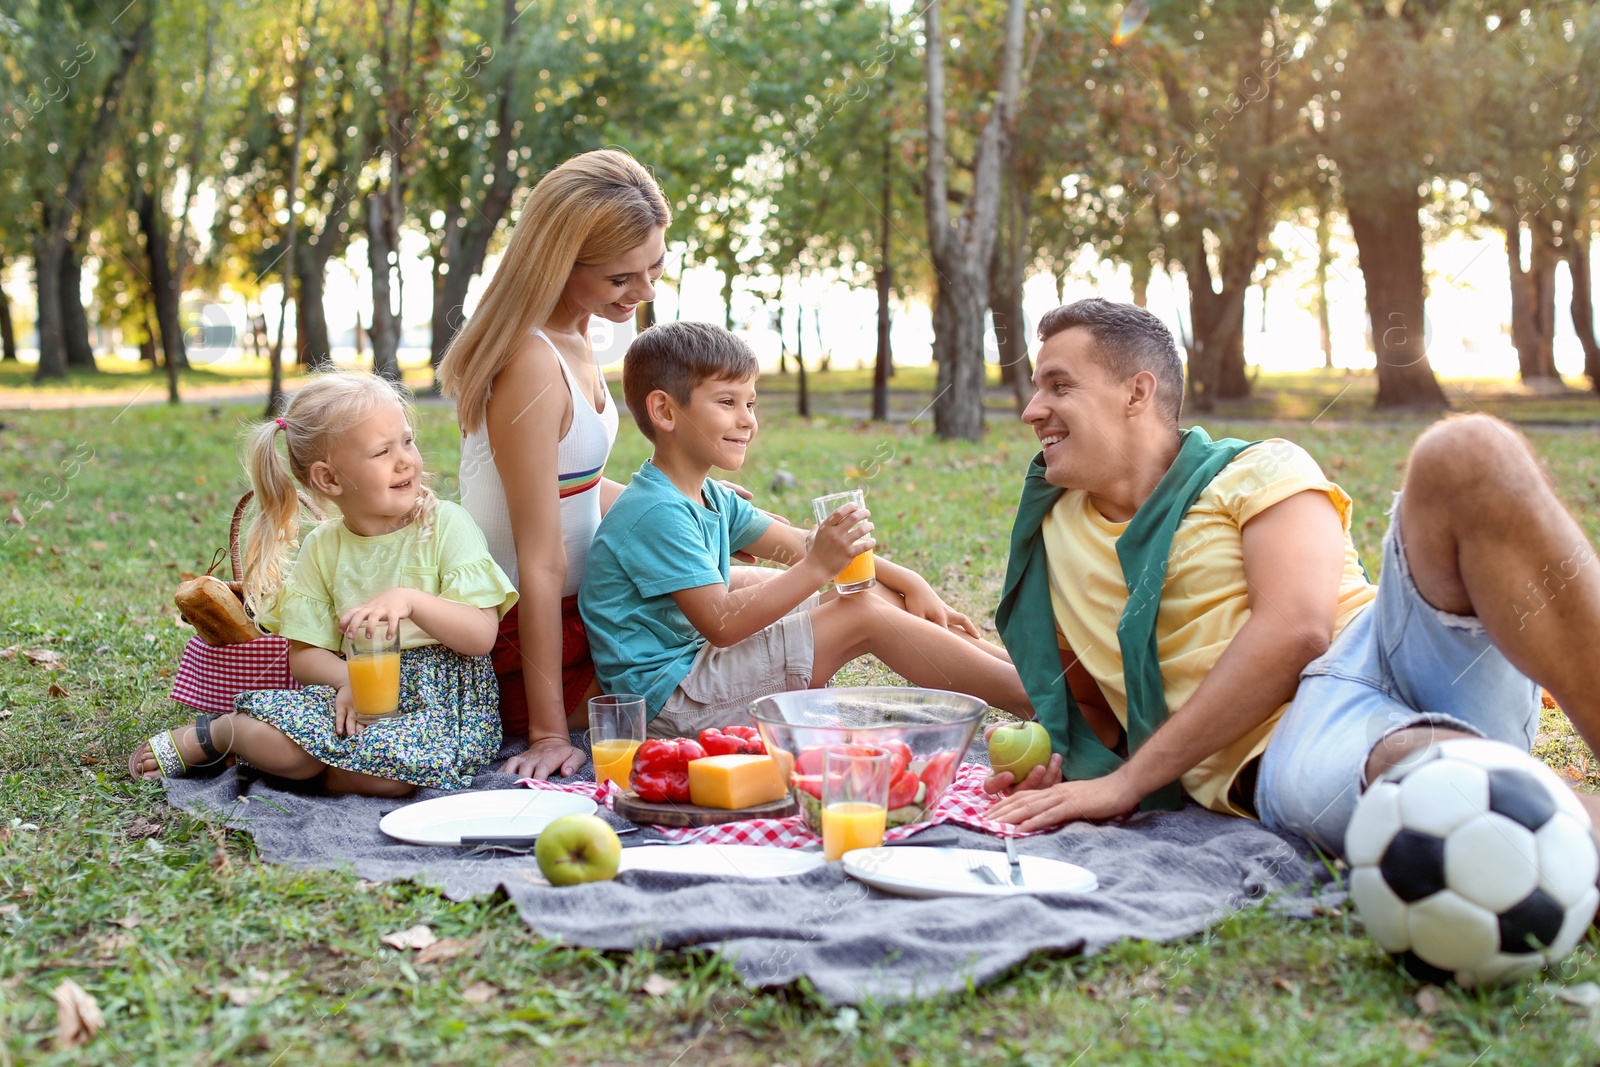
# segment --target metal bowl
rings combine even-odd
[[[767,748],[783,765],[807,826],[820,832],[821,753],[827,745],[848,743],[881,745],[894,740],[906,744],[912,756],[905,772],[917,780],[911,800],[890,808],[889,826],[923,821],[949,787],[988,706],[979,698],[953,692],[907,687],[843,687],[786,692],[753,701],[749,710]],[[891,784],[891,796],[904,797],[912,784],[903,778]]]

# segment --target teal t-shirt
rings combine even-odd
[[[705,507],[690,500],[648,460],[603,517],[590,549],[578,600],[600,686],[605,693],[633,693],[645,697],[648,717],[654,718],[691,668],[698,652],[708,642],[676,605],[671,593],[729,581],[731,554],[750,545],[766,531],[772,519],[717,482],[708,479],[702,487]]]

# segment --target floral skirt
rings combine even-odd
[[[332,767],[430,788],[461,789],[469,786],[475,774],[498,754],[501,738],[496,679],[489,656],[467,657],[438,644],[405,650],[401,658],[400,713],[372,724],[353,737],[335,733],[335,688],[317,684],[298,690],[261,690],[242,693],[235,698],[235,711],[276,727],[314,758]]]

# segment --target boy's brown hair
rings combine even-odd
[[[760,367],[747,343],[726,329],[709,323],[678,321],[652,325],[635,338],[624,357],[623,380],[625,402],[643,436],[654,442],[656,434],[644,402],[650,393],[660,389],[679,404],[687,404],[695,388],[707,380],[742,381],[756,376]]]

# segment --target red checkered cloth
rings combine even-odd
[[[982,783],[991,772],[980,764],[967,763],[959,768],[955,780],[924,822],[888,829],[885,840],[901,840],[938,823],[952,822],[1000,837],[1031,836],[1035,831],[1023,832],[1013,825],[990,820],[985,815],[994,799],[982,789]],[[783,819],[751,819],[720,824],[696,839],[701,843],[753,845],[796,848],[820,842],[821,836],[805,827],[802,816],[797,815]],[[526,788],[555,790],[584,796],[614,810],[614,799],[621,791],[613,782],[560,784],[525,778],[517,783]],[[657,827],[658,831],[671,839],[702,833],[699,829]]]
[[[208,645],[200,636],[192,637],[182,654],[171,695],[173,700],[201,711],[224,713],[234,711],[234,696],[250,690],[301,688],[289,670],[289,641],[279,636],[269,634],[248,642],[220,647]]]

